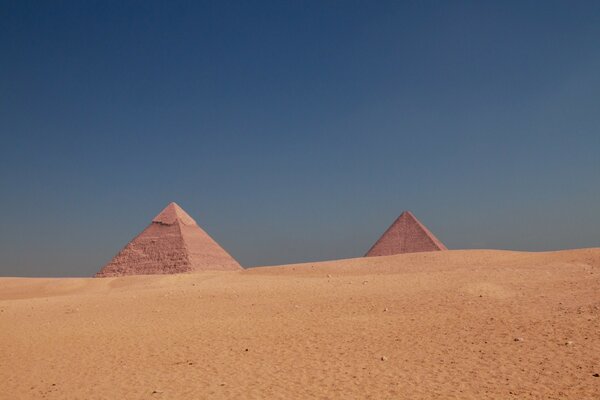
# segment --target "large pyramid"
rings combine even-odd
[[[129,243],[103,268],[95,276],[102,277],[145,274],[169,274],[209,270],[241,270],[240,264],[221,247],[180,207],[175,203],[171,203],[155,217],[150,225]]]
[[[417,219],[410,211],[404,211],[384,233],[365,255],[366,257],[375,256],[380,256],[405,253],[447,250],[446,246],[442,243],[422,224]]]

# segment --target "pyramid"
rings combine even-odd
[[[241,270],[241,265],[221,247],[180,207],[176,203],[172,202],[155,217],[149,226],[123,248],[108,264],[97,273],[95,277],[103,277],[145,274],[169,274],[191,272],[207,270]]]
[[[365,255],[366,257],[375,256],[380,256],[405,253],[447,250],[446,246],[442,243],[422,224],[416,218],[410,211],[404,211],[384,233]]]

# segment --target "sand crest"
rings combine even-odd
[[[0,399],[132,399],[267,398],[466,399],[551,398],[600,399],[600,344],[600,248],[546,253],[525,253],[481,250],[430,252],[253,269],[244,271],[215,271],[187,274],[106,278],[40,279],[0,278]]]

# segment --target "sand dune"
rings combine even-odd
[[[91,278],[51,279],[1,278],[0,285],[0,399],[138,399],[263,398],[470,399],[497,398],[600,399],[600,367],[600,248],[544,253],[528,253],[477,250],[421,253],[260,268],[242,271],[95,279]]]

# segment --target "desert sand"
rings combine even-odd
[[[0,278],[0,399],[140,399],[265,398],[468,399],[600,399],[600,353],[600,248],[543,253],[473,250],[418,253],[249,269],[242,271],[219,271],[172,275],[55,279]]]

